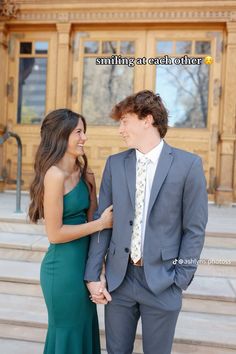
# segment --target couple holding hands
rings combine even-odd
[[[40,280],[48,312],[48,329],[44,354],[101,354],[96,303],[105,304],[105,323],[107,354],[132,354],[138,320],[141,316],[143,347],[144,354],[170,354],[177,320],[182,304],[182,291],[187,289],[193,278],[204,242],[205,229],[207,221],[207,197],[206,184],[201,160],[197,155],[171,147],[164,140],[168,126],[168,115],[160,96],[148,90],[143,90],[124,99],[113,107],[111,117],[119,122],[119,132],[129,150],[110,156],[107,160],[103,176],[97,205],[95,177],[88,165],[84,149],[86,139],[86,122],[84,117],[67,109],[59,109],[48,114],[42,123],[40,144],[36,155],[35,168],[35,177],[30,189],[31,201],[29,212],[31,221],[36,222],[43,217],[50,245],[42,262]]]

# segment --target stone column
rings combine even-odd
[[[69,82],[68,78],[69,72],[69,61],[70,39],[71,23],[57,23],[58,41],[57,65],[57,78],[56,101],[56,108],[62,108],[67,107],[67,103],[69,90]]]
[[[236,43],[236,22],[231,22],[227,24],[227,37],[226,60],[226,68],[225,79],[223,83],[223,118],[221,126],[221,132],[220,137],[221,141],[220,152],[220,160],[218,185],[216,193],[216,203],[220,205],[222,204],[231,205],[233,201],[234,192],[233,187],[235,168],[235,156],[236,126],[235,122],[236,116]]]

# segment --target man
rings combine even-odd
[[[182,290],[186,290],[193,278],[204,242],[205,227],[207,222],[207,196],[205,179],[200,158],[193,154],[171,147],[162,140],[167,132],[168,117],[167,112],[159,95],[155,95],[152,91],[145,90],[128,97],[116,105],[112,112],[112,118],[120,122],[119,132],[130,149],[126,151],[109,157],[104,171],[100,192],[98,213],[101,214],[106,207],[113,203],[114,229],[102,231],[100,235],[93,236],[91,240],[85,276],[91,296],[95,302],[104,303],[103,294],[97,295],[101,287],[100,276],[104,259],[106,259],[105,271],[108,288],[112,301],[105,289],[104,293],[109,301],[105,308],[105,318],[107,350],[109,354],[132,354],[137,324],[140,317],[142,324],[143,348],[145,354],[170,354],[177,320],[182,304]]]

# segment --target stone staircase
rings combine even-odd
[[[236,233],[211,233],[207,234],[201,261],[195,279],[184,295],[182,310],[178,320],[172,354],[236,354]],[[47,315],[39,283],[39,276],[40,262],[48,246],[48,241],[44,234],[43,226],[30,225],[20,220],[0,220],[0,354],[42,354],[47,325]],[[105,347],[103,307],[98,306],[101,339],[103,354],[106,354]],[[141,334],[141,328],[139,323],[136,339],[134,353],[142,353]]]

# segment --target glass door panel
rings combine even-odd
[[[22,140],[23,152],[23,163],[22,168],[23,174],[22,178],[24,182],[23,189],[28,190],[30,184],[34,173],[33,168],[35,155],[40,139],[40,126],[45,114],[55,108],[56,98],[56,70],[57,36],[56,32],[27,32],[15,33],[10,33],[11,48],[14,52],[9,60],[9,67],[8,71],[9,81],[9,87],[11,95],[8,99],[7,109],[8,121],[8,129],[18,134]],[[10,183],[15,179],[17,168],[17,148],[10,138],[6,145],[6,163],[8,167],[9,183],[6,188],[15,189],[15,183]]]
[[[211,42],[209,41],[179,40],[168,41],[156,40],[156,57],[159,58],[168,54],[168,59],[171,58],[167,65],[156,65],[156,70],[155,91],[160,94],[164,101],[169,112],[169,126],[181,128],[207,128],[208,106],[209,82],[210,66],[204,63],[204,55],[210,54]],[[192,64],[191,58],[196,58],[196,64]]]
[[[165,31],[148,31],[147,40],[149,44],[147,48],[147,57],[155,59],[155,65],[146,65],[145,87],[153,90],[161,96],[169,112],[169,129],[166,137],[166,141],[175,146],[196,153],[202,157],[206,177],[208,184],[208,190],[210,195],[210,199],[214,200],[214,191],[217,172],[218,137],[220,106],[220,93],[219,84],[222,80],[221,78],[222,64],[222,55],[220,51],[222,38],[222,33],[219,31],[208,32],[203,30],[194,30],[190,31],[182,30],[176,31],[169,30]]]

